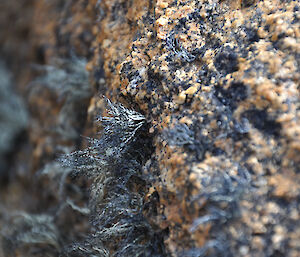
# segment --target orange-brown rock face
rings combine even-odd
[[[137,224],[137,217],[147,224],[147,236],[143,239],[147,252],[132,252],[132,256],[215,256],[299,256],[300,162],[300,99],[299,90],[300,24],[299,3],[295,1],[233,1],[229,0],[185,1],[174,0],[140,1],[111,0],[91,1],[71,1],[62,8],[58,5],[48,7],[43,1],[36,6],[34,19],[42,21],[43,27],[35,24],[31,27],[36,38],[36,44],[45,47],[45,62],[50,62],[51,58],[71,58],[72,53],[87,59],[86,70],[90,75],[90,83],[93,87],[80,87],[81,93],[88,92],[85,96],[74,101],[70,110],[75,116],[64,115],[70,118],[67,127],[90,134],[93,129],[89,123],[82,129],[86,115],[79,115],[78,105],[82,104],[89,120],[104,109],[104,100],[98,93],[142,113],[147,122],[146,129],[135,140],[134,146],[141,150],[145,144],[145,152],[134,180],[124,184],[133,192],[142,203],[132,217],[132,224]],[[62,136],[54,136],[48,132],[40,133],[36,127],[30,139],[33,146],[33,160],[36,170],[44,165],[38,161],[55,154],[58,145],[80,144],[78,135],[67,139]],[[53,100],[39,102],[40,90],[30,94],[30,107],[40,106],[35,112],[35,120],[53,123],[67,101],[53,106]],[[98,247],[110,254],[120,254],[127,246],[120,243],[126,241],[129,249],[134,244],[119,237],[114,242],[102,242],[101,247],[94,241],[90,241],[89,248]],[[128,217],[125,208],[114,221],[116,229]],[[60,20],[47,21],[47,12]],[[94,189],[101,186],[102,177],[93,184]],[[42,111],[45,107],[51,114],[46,118]],[[103,193],[103,203],[110,199]],[[105,223],[107,231],[114,225]],[[95,217],[100,209],[98,199]],[[138,232],[136,227],[128,238]],[[109,178],[118,179],[122,173]],[[74,92],[72,88],[66,90],[68,94]],[[99,226],[95,219],[91,226]],[[149,250],[152,243],[157,250]],[[66,70],[73,71],[68,64]],[[81,199],[79,203],[85,203],[86,199]],[[45,92],[45,100],[50,96]],[[44,26],[50,33],[45,33]]]
[[[163,230],[168,229],[169,233],[165,241],[166,248],[175,256],[199,256],[206,253],[213,255],[219,253],[224,256],[260,256],[276,254],[296,256],[300,253],[296,242],[300,232],[292,228],[296,226],[299,213],[299,155],[300,137],[299,126],[299,8],[297,2],[261,1],[237,3],[233,1],[169,1],[161,0],[150,6],[144,3],[144,10],[140,5],[108,1],[110,6],[115,6],[117,13],[109,12],[101,22],[101,26],[110,28],[109,32],[100,32],[100,49],[104,51],[103,60],[108,83],[112,90],[109,94],[119,96],[135,106],[145,114],[151,125],[149,132],[154,134],[155,153],[145,171],[156,175],[149,196],[154,192],[159,194],[158,216],[149,219]],[[133,14],[131,10],[140,10]]]

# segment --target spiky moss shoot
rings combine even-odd
[[[91,212],[90,216],[91,220],[91,232],[86,241],[66,248],[64,253],[68,256],[76,256],[76,254],[90,256],[163,256],[164,249],[162,241],[156,238],[156,234],[143,215],[143,199],[146,192],[147,181],[145,180],[141,171],[142,167],[149,158],[152,152],[151,143],[151,139],[147,133],[148,129],[144,116],[136,111],[130,110],[119,104],[113,104],[107,98],[108,113],[109,117],[99,117],[98,121],[101,121],[104,128],[100,139],[89,138],[90,145],[88,148],[67,155],[62,158],[63,165],[73,167],[73,175],[84,175],[92,179],[93,182],[90,189],[90,200],[89,207]]]

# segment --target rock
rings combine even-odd
[[[128,157],[128,165],[135,159],[140,165],[130,183],[122,183],[126,177],[120,167],[120,176],[110,176],[116,184],[117,178],[123,181],[120,185],[129,192],[137,194],[139,210],[132,214],[133,224],[144,224],[140,228],[146,229],[143,243],[148,247],[145,256],[280,256],[298,256],[300,252],[298,245],[299,233],[297,226],[299,211],[300,124],[299,119],[299,4],[295,1],[218,1],[214,0],[200,1],[157,1],[93,0],[85,1],[77,0],[61,6],[57,0],[50,5],[43,1],[32,9],[36,14],[30,24],[30,30],[36,39],[31,50],[46,49],[43,55],[44,63],[49,65],[54,58],[63,58],[72,61],[72,54],[89,60],[86,66],[92,88],[87,87],[91,95],[79,99],[70,111],[75,116],[65,115],[68,129],[78,132],[68,139],[41,129],[57,122],[56,117],[63,107],[66,97],[61,95],[62,102],[57,101],[57,93],[39,86],[29,99],[31,116],[35,125],[29,130],[30,138],[28,143],[32,148],[31,168],[27,170],[27,179],[54,159],[60,149],[66,147],[67,151],[84,149],[84,143],[79,136],[79,132],[91,137],[97,128],[91,121],[105,110],[105,102],[98,92],[115,102],[119,102],[143,115],[148,126],[140,136],[133,136],[133,142],[138,150],[145,141],[148,148],[140,156]],[[70,225],[61,228],[62,245],[77,241],[84,242],[73,247],[70,255],[84,247],[86,255],[95,253],[89,249],[101,249],[103,256],[122,253],[119,249],[134,249],[134,235],[141,235],[138,229],[130,228],[131,233],[121,245],[119,239],[105,242],[87,232],[85,222],[80,223],[72,211]],[[79,183],[65,175],[65,183],[71,188],[77,185],[81,190],[65,192],[75,197],[81,207],[88,203],[87,197],[81,189],[91,187],[90,204],[94,217],[100,214],[101,201],[92,201],[107,182],[83,180]],[[36,197],[31,210],[44,199],[40,212],[49,212],[49,196],[53,197],[53,207],[60,204],[60,195],[49,188],[56,183],[51,180],[38,183],[48,188],[41,197]],[[102,217],[98,224],[90,223],[90,230],[98,231],[97,226],[109,228],[121,226],[119,222],[106,224]],[[105,152],[117,161],[116,147]],[[89,158],[96,157],[91,150],[82,150]],[[76,230],[92,237],[75,237]],[[132,206],[121,210],[123,215],[132,211]],[[133,250],[129,256],[140,256],[138,250]],[[26,80],[23,72],[16,81]],[[28,197],[35,193],[23,188]],[[71,174],[58,169],[55,174]],[[70,234],[74,240],[64,240]],[[62,67],[68,75],[68,67]],[[118,205],[112,200],[112,208]],[[117,193],[115,185],[111,192]],[[83,108],[74,108],[82,104]],[[92,144],[98,141],[90,139]]]

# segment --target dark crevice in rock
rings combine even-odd
[[[232,110],[236,109],[239,102],[245,100],[248,96],[248,90],[246,85],[240,82],[232,82],[228,89],[225,89],[220,86],[215,87],[215,95],[221,103],[225,105],[225,106],[229,106]]]
[[[261,131],[265,134],[277,137],[280,135],[281,125],[281,124],[272,119],[265,109],[263,110],[254,109],[246,111],[243,115],[245,117],[246,117],[255,128]]]

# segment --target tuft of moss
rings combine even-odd
[[[5,182],[9,175],[9,167],[8,158],[15,150],[18,139],[23,137],[19,137],[24,133],[28,123],[28,116],[25,105],[20,97],[14,92],[13,87],[13,82],[10,73],[5,64],[0,57],[0,132],[0,183]]]
[[[61,246],[59,231],[54,223],[54,217],[50,215],[44,215],[30,214],[23,212],[17,212],[9,215],[8,221],[10,225],[6,227],[1,230],[1,239],[2,248],[6,257],[13,256],[19,251],[26,256],[33,256],[37,254],[47,253],[48,255],[53,256],[57,255]]]
[[[164,256],[164,249],[162,241],[157,239],[156,234],[143,215],[143,198],[145,194],[147,183],[144,178],[141,171],[142,167],[150,157],[152,149],[147,146],[151,145],[151,139],[147,134],[147,125],[144,116],[136,111],[130,110],[119,104],[115,104],[106,99],[108,108],[108,116],[97,118],[101,121],[103,128],[102,135],[100,139],[89,138],[90,146],[83,150],[78,151],[62,157],[61,161],[64,166],[73,168],[73,175],[78,176],[84,175],[93,180],[90,189],[90,201],[89,206],[90,210],[91,230],[90,234],[84,242],[73,244],[65,249],[64,253],[68,256],[76,256],[81,254],[85,256]]]

